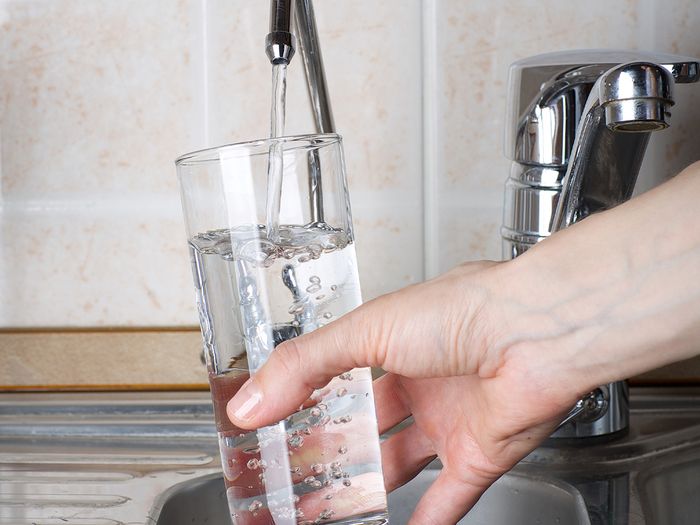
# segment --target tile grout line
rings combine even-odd
[[[201,12],[201,24],[200,28],[202,43],[201,49],[202,71],[202,124],[203,126],[202,137],[204,141],[204,147],[210,147],[209,138],[209,72],[208,63],[209,59],[208,44],[209,37],[208,30],[208,0],[201,0],[200,4]]]
[[[430,279],[438,274],[439,265],[438,246],[439,221],[437,200],[439,167],[438,143],[437,86],[437,17],[436,0],[421,0],[421,57],[422,79],[422,152],[423,190],[423,279]]]

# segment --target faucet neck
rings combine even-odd
[[[294,0],[272,0],[270,11],[270,29],[265,41],[265,51],[270,61],[273,65],[282,64],[289,64],[295,52],[296,43],[293,35],[291,32],[292,8],[293,10]]]
[[[312,108],[317,133],[335,133],[335,126],[330,102],[312,0],[272,0],[270,12],[270,31],[267,35],[265,49],[268,57],[273,65],[282,64],[289,64],[297,48],[297,44],[303,62],[309,96]]]

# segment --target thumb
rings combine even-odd
[[[263,366],[242,387],[227,405],[227,414],[232,423],[242,428],[256,428],[276,422],[296,411],[309,397],[315,389],[322,388],[335,376],[356,367],[380,366],[377,350],[386,344],[380,328],[385,325],[386,308],[392,301],[389,295],[365,304],[327,325],[312,332],[284,342],[277,347]]]

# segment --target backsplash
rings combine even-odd
[[[194,149],[267,136],[270,99],[270,68],[262,46],[268,23],[268,1],[239,0],[51,0],[0,0],[0,328],[188,327],[197,323],[173,158]],[[558,2],[430,0],[316,0],[315,7],[337,128],[344,137],[362,283],[366,299],[436,275],[467,259],[500,258],[500,228],[503,185],[510,166],[502,151],[507,72],[510,62],[533,54],[575,48],[651,49],[700,57],[700,13],[695,0]],[[641,189],[651,187],[697,158],[700,87],[686,86],[676,92],[682,110],[673,115],[670,130],[654,135],[641,177]],[[289,68],[288,133],[313,130],[299,58]]]

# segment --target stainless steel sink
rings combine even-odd
[[[671,466],[662,467],[640,475],[639,483],[648,523],[667,523],[677,525],[697,525],[700,521],[700,463],[700,459]]]
[[[505,476],[490,488],[477,505],[460,523],[469,525],[532,524],[590,525],[584,501],[576,490],[568,484],[541,480],[535,480],[515,474]],[[159,504],[157,525],[225,524],[229,518],[222,475],[213,475],[184,483],[165,494]],[[430,468],[423,471],[412,481],[389,495],[390,525],[406,524],[419,499],[440,472],[437,468]]]
[[[494,485],[460,523],[474,525],[549,525],[597,525],[700,524],[700,465],[700,398],[695,394],[669,397],[646,391],[636,391],[633,396],[631,429],[626,435],[582,446],[577,441],[563,447],[561,442],[540,448]],[[177,525],[189,523],[205,523],[212,519],[225,520],[227,515],[223,483],[220,474],[185,483],[172,489],[158,501],[152,515],[159,516],[156,525]],[[401,525],[407,522],[419,499],[439,473],[439,464],[433,464],[412,481],[388,496],[391,525]]]
[[[576,490],[570,485],[554,480],[533,479],[517,474],[508,474],[502,478],[485,493],[477,504],[458,524],[473,525],[527,524],[589,525],[588,515],[584,501]],[[435,479],[440,471],[433,469],[425,470],[409,483],[389,495],[390,520],[392,525],[406,524],[419,499]]]
[[[0,521],[3,525],[142,524],[146,525],[229,524],[209,394],[159,394],[0,395]],[[484,496],[460,524],[593,525],[688,525],[700,522],[700,390],[652,391],[638,388],[631,393],[631,427],[628,434],[612,441],[580,446],[541,447],[500,480]],[[418,500],[438,473],[439,464],[433,464],[413,481],[389,495],[391,525],[405,524]]]

